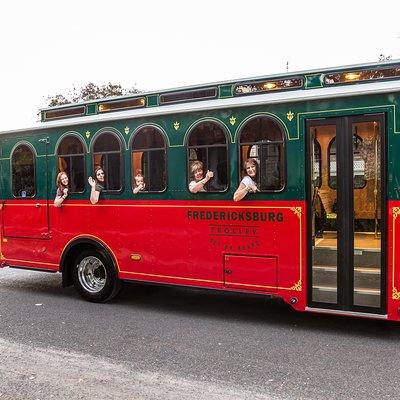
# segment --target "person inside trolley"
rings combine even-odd
[[[68,194],[68,185],[69,181],[68,177],[66,173],[62,171],[62,172],[58,173],[56,180],[56,184],[57,188],[56,196],[54,202],[54,206],[57,207],[61,207],[63,201],[67,198]]]
[[[210,179],[213,178],[214,174],[212,171],[208,170],[204,178],[204,166],[202,162],[198,160],[196,160],[191,163],[190,168],[190,178],[191,180],[189,184],[189,191],[192,193],[205,192],[206,190],[205,186]]]
[[[89,184],[91,187],[90,200],[92,204],[97,204],[99,200],[100,194],[104,189],[105,179],[105,175],[104,171],[102,167],[99,166],[95,168],[95,176],[94,180],[91,176],[88,179]]]
[[[144,191],[145,190],[145,186],[144,177],[142,174],[141,170],[137,170],[136,174],[134,177],[134,187],[133,192],[134,194],[138,194],[140,191]]]
[[[255,193],[259,190],[257,186],[258,169],[259,169],[257,160],[253,158],[248,158],[244,163],[244,170],[246,175],[244,177],[241,181],[239,186],[235,192],[233,198],[234,201],[238,201],[242,199],[249,193]]]

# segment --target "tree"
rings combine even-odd
[[[134,87],[126,89],[119,84],[114,84],[110,82],[107,84],[99,86],[92,82],[90,82],[78,89],[74,88],[67,94],[58,94],[46,97],[46,101],[49,107],[93,100],[104,98],[127,95],[132,94],[140,93],[142,91]]]

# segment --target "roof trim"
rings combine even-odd
[[[229,98],[200,101],[170,105],[165,105],[155,108],[145,108],[122,111],[115,112],[111,114],[98,114],[90,116],[78,117],[71,119],[42,123],[23,129],[12,130],[0,132],[0,134],[39,130],[46,130],[61,127],[70,127],[78,125],[87,125],[98,122],[154,116],[169,115],[176,113],[184,113],[208,110],[274,104],[281,103],[307,101],[334,98],[367,95],[400,91],[400,81],[390,81],[363,83],[344,86],[336,86],[304,90],[259,94],[251,96],[244,96]]]

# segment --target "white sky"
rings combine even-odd
[[[63,1],[49,0],[10,0],[2,2],[0,19],[0,131],[32,125],[37,119],[37,109],[46,106],[45,98],[56,93],[67,93],[73,86],[80,87],[91,81],[100,85],[111,81],[126,87],[134,86],[145,91],[284,72],[289,60],[289,71],[301,70],[377,61],[381,53],[400,58],[400,2],[395,0],[383,0],[379,2],[330,0],[287,1],[235,0],[140,0],[69,0]]]

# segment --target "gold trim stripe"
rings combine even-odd
[[[399,300],[400,298],[400,294],[395,286],[395,236],[396,238],[395,230],[395,226],[396,226],[395,222],[400,213],[400,207],[393,207],[392,210],[392,299],[395,300]]]
[[[188,281],[204,282],[209,283],[224,284],[224,281],[204,280],[205,279],[190,278],[182,277],[167,275],[152,274],[136,272],[120,271],[122,273],[130,275],[135,275],[151,277],[160,278],[164,278],[181,280]],[[247,284],[233,283],[225,282],[226,285],[228,283],[232,285],[245,286],[250,286],[266,288],[271,288],[279,290],[293,290],[292,288],[282,287],[271,286],[255,285]]]
[[[55,266],[59,267],[59,264],[52,263],[40,262],[28,260],[24,260],[14,259],[5,258],[7,262],[15,262],[26,263],[33,264],[44,265]]]

